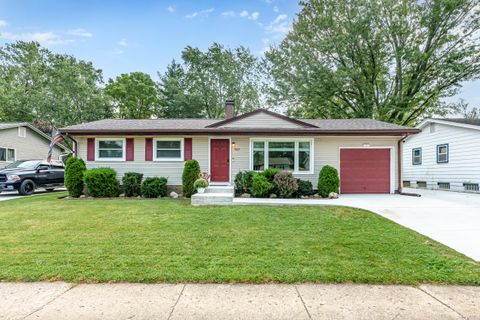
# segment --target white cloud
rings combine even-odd
[[[8,26],[8,25],[7,21],[3,20],[0,20],[0,28]]]
[[[266,32],[273,35],[275,37],[273,38],[278,38],[282,37],[288,33],[291,29],[292,28],[291,24],[288,20],[288,16],[285,14],[280,14],[272,21],[267,25],[265,27]]]
[[[236,13],[235,12],[230,10],[231,11],[226,11],[221,13],[222,16],[227,17],[235,17],[236,15]]]
[[[279,10],[278,6],[274,6],[273,9],[274,12],[277,13],[279,12]]]
[[[126,40],[126,38],[125,40],[124,38],[120,40],[117,44],[120,46],[125,47],[129,46],[129,44]]]
[[[198,17],[206,17],[211,13],[215,11],[215,9],[213,8],[208,8],[210,9],[206,9],[194,12],[190,14],[188,14],[184,17],[190,19]]]
[[[120,55],[124,54],[124,50],[120,49],[116,49],[111,52],[115,55]]]
[[[171,13],[175,12],[176,10],[177,9],[173,6],[169,6],[168,8],[167,6],[167,11]]]
[[[72,29],[67,32],[67,34],[68,34],[81,37],[85,37],[89,38],[93,36],[93,34],[85,29],[83,28],[79,28],[75,29]]]
[[[69,44],[74,42],[74,40],[62,38],[59,34],[52,32],[43,32],[25,33],[21,33],[17,34],[9,32],[0,32],[0,39],[15,41],[34,41],[38,42],[42,45],[46,46],[53,45]]]
[[[257,20],[260,14],[260,13],[256,11],[252,13],[250,17],[250,19],[255,20]]]
[[[242,17],[248,17],[249,15],[248,11],[244,10],[240,13],[241,18]]]

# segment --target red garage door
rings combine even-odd
[[[390,193],[390,149],[340,149],[340,175],[341,193]]]

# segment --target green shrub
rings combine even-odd
[[[307,180],[305,180],[297,179],[298,188],[296,194],[296,196],[300,197],[301,196],[308,196],[313,195],[313,186],[311,182]]]
[[[136,197],[140,195],[141,195],[141,187],[143,176],[143,174],[134,172],[126,172],[122,178],[122,186],[125,197]]]
[[[292,196],[296,192],[298,188],[297,179],[293,176],[291,172],[285,171],[281,171],[275,175],[273,181],[273,185],[277,195],[281,198],[288,198]]]
[[[273,186],[263,174],[259,173],[254,173],[252,179],[252,186],[250,190],[252,195],[255,197],[268,197],[271,190],[272,190]]]
[[[202,178],[197,179],[194,183],[194,186],[195,190],[198,190],[198,188],[207,188],[208,186],[208,181]]]
[[[65,187],[67,188],[68,192],[71,197],[79,197],[82,195],[84,187],[83,175],[86,170],[85,162],[81,159],[76,157],[70,157],[67,161],[65,169]]]
[[[118,197],[120,192],[119,183],[116,177],[116,171],[110,168],[94,168],[84,172],[84,180],[89,194],[93,197]]]
[[[318,189],[319,196],[326,197],[332,192],[339,193],[339,184],[340,184],[338,172],[334,167],[327,165],[321,169],[319,174]]]
[[[167,179],[163,177],[149,177],[144,180],[141,186],[141,192],[143,197],[148,198],[154,198],[163,197],[167,196]]]
[[[273,180],[276,174],[280,172],[281,172],[281,170],[276,168],[268,168],[262,172],[260,173],[264,176],[265,176],[270,183],[273,183]]]
[[[252,177],[255,172],[251,171],[241,171],[236,174],[234,181],[235,185],[235,189],[237,193],[249,193],[251,188],[252,182]]]
[[[189,198],[197,191],[194,187],[194,182],[198,179],[200,172],[200,166],[197,160],[189,160],[184,163],[185,164],[182,176],[182,188],[183,196]]]

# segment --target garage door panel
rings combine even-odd
[[[341,193],[390,193],[390,149],[340,149],[340,163]]]

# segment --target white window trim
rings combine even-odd
[[[153,142],[153,161],[164,162],[180,161],[184,161],[184,138],[155,138]],[[178,158],[157,158],[157,141],[180,141],[180,146],[181,150],[180,157]]]
[[[126,138],[114,138],[108,137],[110,138],[105,138],[101,137],[103,138],[95,138],[95,161],[104,162],[112,162],[110,161],[117,162],[126,161]],[[121,140],[122,142],[122,158],[100,158],[99,155],[100,150],[99,145],[100,141],[119,141]]]
[[[249,163],[249,169],[253,172],[253,142],[265,142],[264,162],[265,168],[268,168],[268,142],[294,142],[294,171],[291,172],[296,175],[308,175],[314,173],[314,138],[287,138],[250,138]],[[298,171],[299,146],[299,142],[310,142],[310,166],[309,171]]]
[[[0,146],[0,148],[5,149],[6,149],[6,154],[5,154],[6,156],[5,161],[1,160],[0,161],[3,162],[15,162],[16,160],[17,150],[14,148]],[[8,150],[14,150],[14,159],[12,160],[8,160]]]

